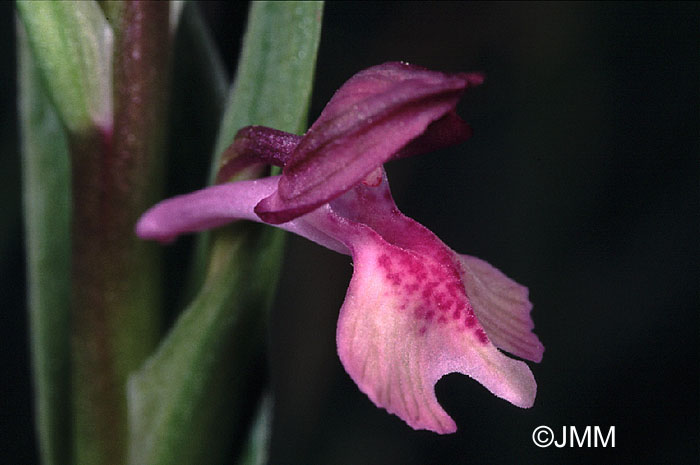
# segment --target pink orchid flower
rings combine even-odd
[[[147,211],[136,225],[139,237],[169,242],[179,234],[212,228],[241,219],[274,224],[353,258],[354,272],[337,322],[337,351],[345,370],[370,399],[414,428],[449,433],[456,431],[454,420],[439,406],[433,385],[446,374],[458,371],[475,379],[496,395],[522,408],[532,407],[537,389],[534,378],[526,363],[510,358],[499,350],[539,363],[545,350],[533,331],[527,290],[481,259],[455,253],[426,228],[400,212],[393,201],[382,165],[388,160],[421,153],[467,139],[471,129],[455,114],[455,107],[466,88],[483,82],[480,74],[444,74],[401,63],[386,63],[358,73],[339,89],[304,137],[262,127],[243,128],[225,155],[219,178],[223,181],[243,169],[260,163],[283,166],[283,175],[221,184],[164,201]]]

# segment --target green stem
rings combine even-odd
[[[70,142],[73,164],[73,217],[72,288],[73,326],[72,330],[74,433],[75,463],[93,464],[122,463],[125,457],[127,438],[125,385],[128,375],[138,368],[155,347],[160,333],[161,303],[160,262],[156,246],[137,240],[132,229],[138,217],[158,196],[161,184],[163,137],[169,69],[169,11],[167,2],[130,1],[125,3],[120,13],[114,49],[114,112],[113,127],[97,128],[72,135]]]

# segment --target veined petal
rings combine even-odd
[[[423,82],[427,85],[439,85],[446,78],[457,77],[466,81],[468,86],[475,86],[483,83],[485,77],[480,73],[445,73],[431,70],[404,62],[387,62],[363,70],[352,76],[333,96],[320,115],[319,120],[323,120],[335,114],[342,113],[344,109],[363,99],[375,96],[391,90],[392,86],[407,80],[418,80]]]
[[[512,280],[490,264],[480,259],[466,255],[461,255],[462,273],[465,289],[476,315],[492,342],[499,348],[519,357],[536,362],[540,362],[545,348],[533,332],[534,323],[530,315],[532,305],[528,297],[528,289]]]
[[[392,245],[367,228],[361,240],[357,239],[351,248],[354,264],[354,273],[338,320],[337,337],[339,357],[350,376],[375,404],[398,416],[415,429],[428,429],[442,434],[454,432],[457,426],[439,404],[434,393],[434,385],[445,374],[459,372],[474,378],[495,394],[520,407],[530,407],[534,401],[537,386],[526,363],[507,358],[488,339],[464,293],[460,280],[450,273],[450,268],[429,255],[418,254]]]
[[[278,191],[261,202],[254,211],[267,223],[282,223],[310,211],[342,194],[389,159],[427,151],[464,140],[470,133],[469,128],[454,112],[457,102],[466,88],[481,82],[484,78],[478,74],[446,74],[432,71],[402,63],[387,63],[358,73],[340,88],[296,148],[284,168]],[[413,147],[408,144],[417,139]]]

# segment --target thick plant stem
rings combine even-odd
[[[124,462],[127,438],[125,384],[128,375],[138,368],[155,347],[160,333],[161,288],[157,248],[136,239],[133,229],[136,219],[157,197],[161,182],[163,141],[169,70],[169,11],[167,2],[126,2],[121,9],[114,50],[114,114],[112,127],[96,127],[81,134],[71,134],[73,204],[72,267],[72,327],[74,435],[75,464],[111,464]]]

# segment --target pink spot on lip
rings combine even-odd
[[[472,329],[477,340],[484,344],[488,343],[488,337],[481,327],[465,294],[459,273],[454,268],[454,263],[450,255],[446,253],[421,259],[409,253],[398,252],[394,253],[380,253],[376,263],[384,270],[384,276],[388,284],[394,285],[395,290],[391,291],[402,297],[398,310],[411,311],[415,319],[422,322],[416,329],[421,335],[425,334],[431,324],[447,325],[452,320],[456,330],[461,331]]]
[[[447,284],[447,289],[449,293],[452,297],[457,297],[460,291],[460,287],[457,283],[453,282],[451,282]]]
[[[476,325],[476,319],[473,313],[468,313],[464,321],[465,328],[466,327],[472,327]]]
[[[391,281],[391,283],[395,286],[397,286],[401,284],[401,278],[399,274],[397,273],[388,273],[386,277],[387,277],[387,279]]]
[[[404,286],[404,287],[407,292],[407,293],[411,294],[418,290],[419,286],[417,283],[411,283],[413,284],[408,284]]]
[[[486,334],[482,328],[478,328],[475,332],[476,335],[479,340],[482,344],[486,344],[490,341],[489,340]]]
[[[388,255],[384,254],[382,254],[378,259],[378,264],[383,268],[388,269],[391,265],[391,260]]]
[[[425,314],[426,313],[424,308],[419,306],[414,309],[414,316],[416,319],[420,319],[424,318]]]
[[[434,299],[440,309],[449,309],[452,305],[452,301],[447,300],[447,299],[444,293],[440,292],[434,294]]]

